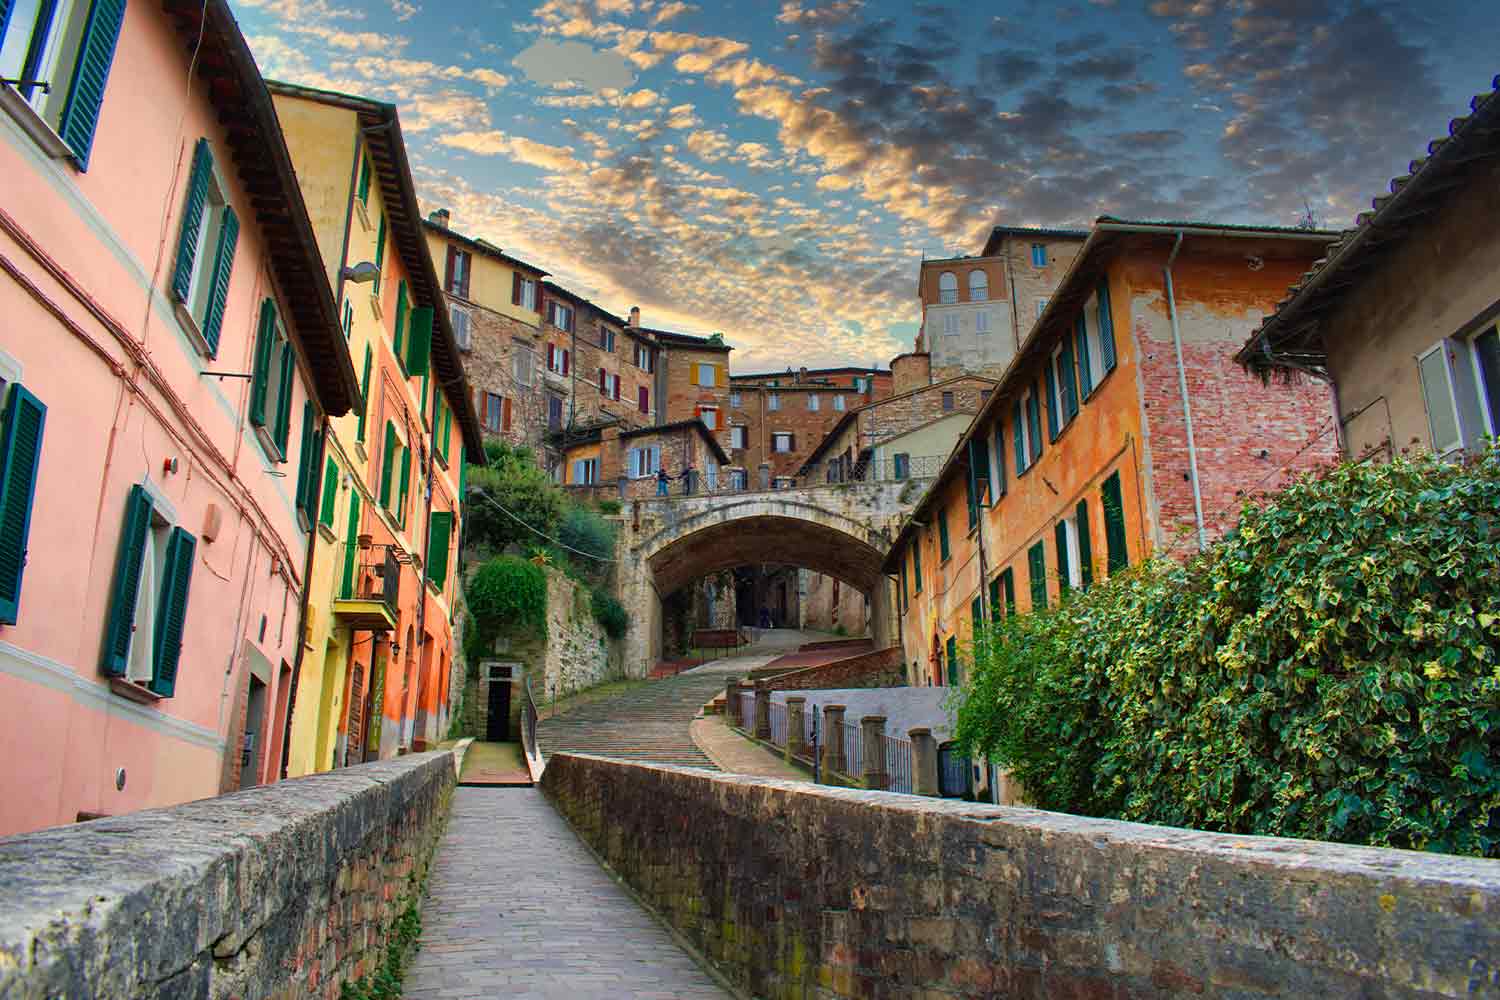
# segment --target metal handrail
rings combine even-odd
[[[537,739],[538,712],[529,681],[529,676],[522,675],[524,699],[521,711],[521,723],[523,750],[529,759],[536,762],[535,772],[538,776],[545,767],[545,758],[540,749]]]
[[[379,600],[395,615],[399,616],[399,598],[401,575],[401,565],[396,546],[388,543],[361,545],[347,542],[344,545],[346,564],[339,588],[339,600]]]

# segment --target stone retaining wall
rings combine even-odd
[[[342,981],[364,977],[381,962],[391,926],[429,861],[442,828],[455,778],[451,752],[437,751],[353,767],[205,800],[0,839],[0,995],[10,1000],[64,997],[123,998],[338,998]]]
[[[902,666],[902,651],[899,646],[845,658],[828,663],[772,674],[760,680],[753,671],[751,675],[757,688],[775,690],[805,690],[839,688],[883,688],[904,686],[906,678]]]
[[[1281,839],[1210,834],[1020,809],[749,778],[559,754],[551,758],[541,787],[580,834],[618,873],[742,989],[757,997],[1087,998],[1500,996],[1500,862]]]

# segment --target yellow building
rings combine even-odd
[[[454,669],[452,625],[465,453],[483,455],[480,431],[439,283],[428,255],[394,105],[273,82],[268,84],[306,203],[364,399],[354,412],[329,422],[315,547],[309,572],[306,623],[291,721],[287,774],[299,775],[427,747],[446,736]]]

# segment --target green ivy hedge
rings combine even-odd
[[[1033,803],[1048,809],[1228,832],[1282,835],[1500,857],[1500,452],[1462,463],[1404,456],[1387,465],[1347,464],[1297,483],[1262,506],[1247,505],[1235,530],[1185,566],[1163,560],[1136,567],[1051,610],[1011,618],[976,635],[970,683],[956,709],[959,743],[1010,768]]]
[[[593,617],[604,629],[607,635],[613,639],[623,638],[628,630],[628,616],[622,604],[605,590],[597,587],[591,591],[591,609]]]
[[[524,558],[506,555],[492,559],[480,566],[468,583],[465,595],[473,626],[465,633],[465,652],[471,663],[490,649],[495,639],[502,634],[527,634],[542,638],[546,636],[548,595],[546,572],[542,567]]]

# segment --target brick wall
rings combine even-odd
[[[451,752],[439,751],[348,768],[164,809],[149,810],[0,840],[0,991],[8,997],[315,997],[337,1000],[343,982],[370,974],[382,959],[393,921],[406,905],[442,831],[455,778]]]
[[[619,875],[746,994],[771,997],[1178,998],[1201,996],[1490,996],[1500,987],[1491,957],[1500,953],[1500,866],[1492,861],[1284,839],[1220,835],[894,793],[821,787],[562,754],[550,757],[541,787],[578,832]]]
[[[540,330],[510,316],[449,296],[449,304],[469,314],[471,349],[463,355],[464,368],[486,438],[504,440],[512,444],[532,447],[540,456],[547,428],[547,390],[544,385],[545,343]],[[511,402],[510,430],[496,429],[486,422],[485,393],[497,395]],[[525,385],[516,379],[518,355],[529,358],[529,365],[522,364],[522,370],[530,372],[530,385]]]
[[[756,688],[768,690],[816,690],[850,688],[884,688],[905,686],[901,647],[891,647],[873,652],[868,652],[827,663],[782,673],[756,682]]]

